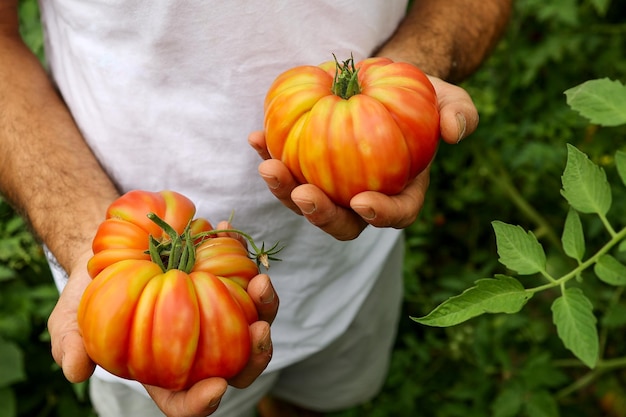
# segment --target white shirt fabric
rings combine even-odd
[[[341,60],[353,53],[356,61],[368,56],[393,33],[406,10],[407,0],[210,1],[206,0],[47,0],[40,3],[46,39],[46,56],[54,79],[86,139],[103,166],[122,191],[141,189],[155,191],[172,188],[194,200],[200,215],[215,223],[235,213],[233,225],[270,245],[279,240],[285,247],[280,256],[284,261],[272,263],[270,274],[282,303],[272,329],[274,355],[267,371],[279,370],[322,349],[338,337],[350,323],[374,283],[384,261],[400,235],[398,230],[367,228],[358,239],[350,242],[338,242],[280,204],[256,172],[260,157],[246,142],[249,132],[263,128],[263,98],[273,79],[281,72],[296,65],[315,64],[332,59],[332,52]],[[53,275],[61,290],[67,277],[53,263]],[[95,373],[102,378],[113,378],[100,368]]]

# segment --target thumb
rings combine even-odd
[[[51,339],[51,349],[54,360],[63,370],[65,376],[71,383],[80,382],[88,379],[95,369],[95,364],[89,357],[86,351],[79,327],[77,317],[78,305],[85,289],[91,280],[87,272],[86,265],[87,253],[83,267],[75,268],[78,272],[70,277],[57,302],[48,320],[48,328]]]

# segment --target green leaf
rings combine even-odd
[[[526,415],[530,417],[557,417],[560,415],[558,405],[555,399],[548,391],[543,390],[541,391],[533,392],[529,397],[525,403],[526,409]]]
[[[616,153],[615,160],[616,166],[620,177],[623,183],[626,185],[626,152],[622,151],[617,151]]]
[[[562,182],[563,188],[560,192],[567,200],[572,207],[582,213],[596,213],[601,215],[605,215],[611,207],[612,201],[611,189],[603,169],[592,162],[587,156],[572,145],[567,144],[568,154],[566,167],[562,176]]]
[[[594,271],[600,280],[608,284],[616,286],[622,286],[626,285],[626,266],[610,255],[606,254],[600,257],[594,266]]]
[[[562,238],[563,249],[568,256],[579,261],[582,261],[585,251],[585,242],[583,229],[579,214],[575,210],[570,209],[566,218]]]
[[[1,339],[0,340],[0,369],[3,369],[0,373],[0,387],[4,387],[23,380],[26,379],[23,360],[23,353],[17,344]]]
[[[546,262],[546,256],[542,246],[532,232],[526,232],[521,226],[515,226],[498,221],[494,221],[492,224],[496,237],[497,250],[499,257],[499,261],[508,268],[522,275],[533,274],[545,270]]]
[[[588,119],[593,123],[605,126],[615,126],[626,124],[626,87],[620,82],[605,78],[587,81],[577,86],[565,91],[566,101],[568,105],[582,116]]]
[[[563,295],[557,298],[552,305],[553,321],[556,326],[558,335],[568,349],[588,367],[594,368],[598,360],[599,346],[599,342],[598,333],[596,327],[596,319],[593,313],[593,308],[592,304],[579,288],[569,288],[564,290]]]
[[[426,316],[419,318],[411,317],[414,321],[426,325],[440,327],[446,327],[458,324],[485,313],[506,313],[511,314],[519,312],[528,300],[532,297],[532,293],[526,291],[519,281],[511,277],[500,275],[495,278],[487,278],[476,281],[475,286],[466,290],[461,294],[450,298],[438,306]]]

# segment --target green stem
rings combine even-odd
[[[594,369],[581,377],[568,386],[556,393],[556,398],[560,399],[572,394],[587,386],[604,373],[608,372],[615,369],[626,368],[626,357],[619,357],[621,358],[616,358],[604,360],[600,360]],[[586,366],[579,361],[566,361],[556,362],[557,365],[571,367],[582,367]]]
[[[151,235],[149,238],[149,253],[152,261],[158,265],[165,272],[174,269],[178,269],[187,273],[191,271],[195,263],[195,248],[194,241],[191,236],[190,227],[191,222],[188,223],[181,235],[170,225],[154,213],[148,213],[148,218],[158,225],[169,238],[170,241],[160,242]],[[163,257],[167,257],[167,266],[163,261]]]
[[[601,221],[606,229],[612,237],[616,237],[615,236],[617,233],[616,232],[610,223],[607,218],[604,214],[598,213],[598,215],[601,220]]]
[[[249,251],[250,255],[254,258],[259,266],[262,265],[267,269],[269,269],[269,260],[277,261],[282,260],[273,256],[277,254],[284,248],[281,245],[279,248],[279,241],[269,249],[265,249],[264,242],[260,248],[256,245],[252,237],[246,233],[236,229],[217,229],[213,230],[202,232],[192,237],[193,240],[201,239],[207,236],[216,235],[220,233],[237,233],[246,239],[252,248],[252,251]]]
[[[361,91],[358,80],[358,70],[356,69],[353,57],[340,64],[335,55],[333,54],[336,64],[336,70],[334,80],[331,89],[332,93],[344,99],[348,99],[353,96],[360,93]]]
[[[593,255],[585,261],[580,263],[578,266],[571,271],[560,278],[550,282],[551,283],[527,289],[528,292],[535,293],[564,284],[566,282],[579,275],[582,271],[595,264],[600,257],[605,254],[626,237],[626,228],[623,229],[615,233],[609,242],[608,242]]]

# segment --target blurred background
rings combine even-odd
[[[598,284],[597,280],[583,280],[581,285],[595,307],[602,351],[602,365],[591,371],[566,350],[556,334],[549,308],[556,294],[540,293],[516,315],[486,315],[447,329],[424,327],[409,319],[427,314],[442,301],[470,287],[475,280],[506,272],[498,261],[491,221],[498,220],[532,230],[547,251],[551,271],[566,271],[573,266],[562,253],[560,238],[568,207],[559,190],[567,153],[566,144],[571,143],[605,169],[614,191],[610,218],[616,228],[626,227],[626,202],[624,186],[617,177],[613,156],[618,149],[626,150],[626,126],[606,128],[593,125],[568,107],[563,92],[588,80],[608,77],[626,84],[626,0],[518,0],[508,31],[491,58],[463,85],[472,95],[482,118],[475,135],[456,146],[442,144],[433,167],[427,202],[417,222],[407,230],[408,252],[405,267],[406,290],[404,312],[389,375],[382,393],[367,405],[334,415],[338,417],[424,416],[429,417],[558,417],[626,417],[626,304],[621,289]],[[93,416],[84,384],[69,384],[51,358],[46,321],[58,297],[40,248],[21,218],[0,199],[0,417],[33,416],[79,417]],[[43,61],[41,31],[36,0],[20,0],[22,36]],[[589,253],[595,252],[608,238],[597,218],[583,217]],[[536,285],[531,276],[524,283]]]

